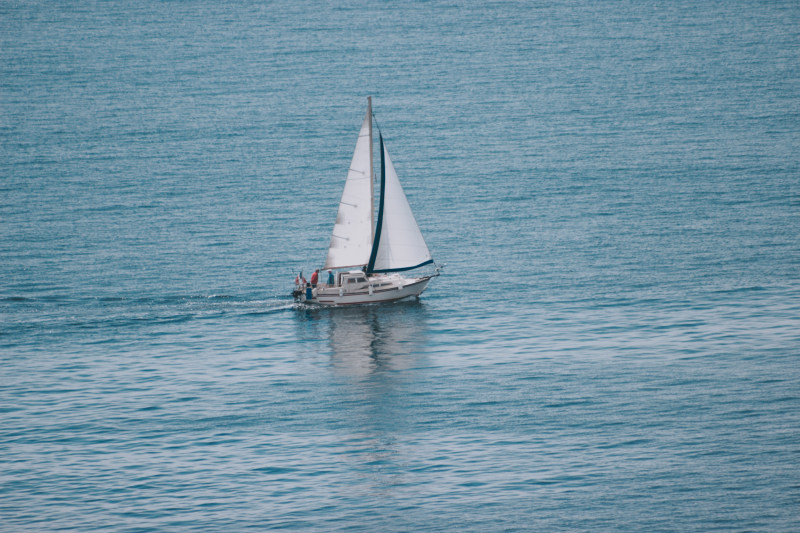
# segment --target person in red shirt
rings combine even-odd
[[[316,269],[312,275],[310,280],[312,288],[314,288],[317,286],[318,280],[319,269]]]

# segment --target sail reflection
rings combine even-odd
[[[330,319],[328,336],[331,349],[332,363],[335,369],[351,376],[365,376],[385,370],[401,370],[413,365],[426,336],[426,312],[424,304],[416,300],[386,305],[328,309]]]
[[[349,464],[350,471],[359,472],[370,494],[381,494],[389,500],[399,497],[410,483],[406,467],[416,460],[416,453],[405,437],[416,422],[414,407],[408,407],[426,386],[429,366],[425,362],[431,320],[424,302],[413,300],[390,304],[349,307],[330,307],[308,306],[300,309],[301,344],[309,350],[305,355],[318,357],[317,362],[326,364],[331,371],[323,380],[323,385],[331,388],[322,397],[329,395],[340,405],[332,422],[339,448],[338,460]]]

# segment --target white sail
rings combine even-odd
[[[432,257],[421,233],[385,147],[381,141],[383,149],[383,170],[380,215],[375,234],[377,244],[370,267],[371,272],[385,272],[409,270],[432,262]]]
[[[371,106],[368,106],[367,114],[361,128],[341,199],[335,224],[333,230],[324,269],[332,269],[366,265],[370,258],[373,236],[373,199],[372,185]]]

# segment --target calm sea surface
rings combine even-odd
[[[20,2],[0,4],[0,530],[229,531],[256,529],[391,531],[459,530],[710,531],[798,531],[800,522],[800,5],[796,2],[591,1],[367,3],[239,2]],[[368,95],[434,259],[448,266],[419,301],[340,310],[296,306],[289,296],[295,274],[321,265]]]

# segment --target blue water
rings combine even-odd
[[[800,9],[796,2],[591,1],[367,3],[147,2],[6,2],[0,6],[0,519],[3,531],[353,530],[796,531],[800,528]],[[448,266],[418,302],[344,309],[296,307],[289,296],[295,274],[321,264],[368,95],[434,259]]]

